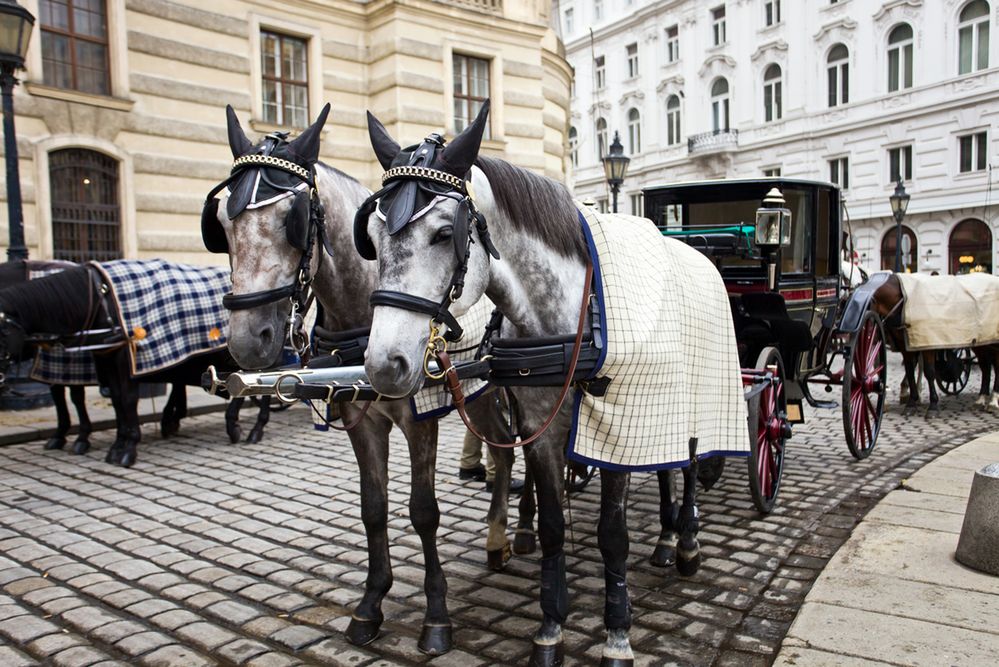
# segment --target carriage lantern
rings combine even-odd
[[[768,283],[770,290],[774,289],[776,277],[776,253],[781,246],[788,245],[790,241],[790,233],[791,213],[786,207],[785,199],[779,189],[775,187],[768,192],[756,214],[755,238],[757,246],[761,249],[768,266]]]

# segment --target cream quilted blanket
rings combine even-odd
[[[900,280],[905,300],[903,312],[908,350],[916,350],[963,347],[999,342],[999,277],[987,274],[977,273],[958,276],[932,276],[924,274],[896,274]]]

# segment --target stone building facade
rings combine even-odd
[[[836,181],[842,185],[858,254],[867,269],[893,266],[895,233],[888,200],[900,175],[911,198],[903,243],[908,270],[947,273],[996,270],[999,226],[994,180],[999,119],[999,48],[997,0],[561,0],[560,17],[568,58],[575,70],[570,141],[573,146],[575,193],[606,205],[608,194],[599,158],[617,130],[632,164],[621,194],[621,210],[636,213],[642,188],[677,181],[774,175]]]
[[[310,123],[327,100],[333,108],[323,139],[321,159],[373,187],[381,173],[367,139],[365,111],[372,110],[401,141],[416,141],[431,131],[453,132],[487,95],[493,99],[490,135],[482,150],[562,180],[571,74],[545,0],[301,0],[283,3],[248,0],[227,0],[211,3],[186,0],[20,0],[38,18],[15,102],[26,239],[32,258],[157,257],[199,263],[221,261],[203,251],[198,219],[206,192],[228,174],[231,157],[226,140],[224,106],[232,103],[250,136],[277,130],[295,131]],[[0,245],[7,242],[6,204],[0,205]]]

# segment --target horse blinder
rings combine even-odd
[[[204,206],[201,217],[201,229],[203,241],[206,248],[209,252],[216,253],[228,253],[229,249],[228,242],[223,228],[218,218],[219,199],[214,198],[207,200]]]
[[[309,188],[296,193],[293,199],[291,207],[285,217],[286,236],[288,243],[293,247],[303,251],[308,250],[309,240],[310,208],[311,201]]]

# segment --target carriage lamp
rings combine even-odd
[[[896,222],[896,236],[895,263],[894,270],[897,274],[902,272],[901,246],[902,232],[902,221],[905,216],[910,197],[906,192],[904,186],[903,182],[900,178],[896,183],[896,187],[893,193],[889,198],[892,214]]]
[[[755,239],[757,245],[761,250],[768,269],[768,286],[771,291],[775,288],[776,280],[776,262],[777,252],[780,247],[790,243],[790,235],[791,213],[786,207],[785,199],[779,189],[774,187],[766,195],[756,213]]]
[[[9,260],[27,259],[28,253],[24,241],[24,235],[17,148],[14,124],[13,89],[18,81],[14,71],[24,67],[24,62],[35,18],[31,13],[13,0],[0,0],[0,92],[2,96],[2,103],[8,213],[9,241],[7,254]]]
[[[620,141],[618,132],[615,131],[614,137],[607,154],[601,158],[604,168],[606,180],[612,192],[612,213],[618,213],[618,195],[620,187],[625,179],[630,161],[630,158],[624,155],[623,146]]]

